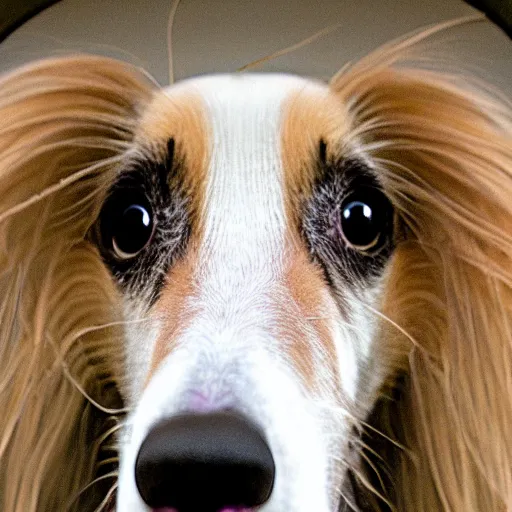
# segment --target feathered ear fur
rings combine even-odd
[[[405,394],[396,417],[384,417],[383,423],[403,426],[407,451],[401,452],[390,497],[400,511],[499,511],[512,508],[512,378],[512,107],[492,93],[457,76],[394,65],[409,43],[385,47],[334,78],[332,88],[351,109],[355,137],[378,166],[409,236],[396,250],[384,312],[390,324],[386,353],[375,355],[389,361],[390,374],[399,371],[407,374]],[[91,56],[42,61],[0,79],[0,430],[0,510],[17,512],[41,512],[90,509],[77,495],[97,473],[96,462],[103,438],[107,444],[115,428],[116,413],[109,402],[121,352],[116,328],[115,291],[95,249],[87,242],[87,233],[134,133],[139,108],[149,100],[153,89],[145,74],[116,61]]]
[[[106,410],[115,379],[116,355],[121,355],[115,324],[114,289],[96,251],[85,239],[119,162],[131,141],[139,108],[152,95],[152,85],[144,74],[123,63],[99,57],[74,57],[43,61],[20,69],[0,79],[0,352],[0,510],[16,512],[38,512],[74,509],[83,509],[83,496],[76,495],[94,478],[101,442],[96,437],[101,430],[111,428],[102,441],[111,441],[116,422],[104,423],[113,411]],[[103,408],[103,417],[97,415]]]
[[[391,282],[384,306],[390,341],[380,358],[389,360],[391,374],[406,372],[406,385],[402,401],[380,417],[383,424],[404,428],[403,441],[409,449],[400,452],[398,469],[392,468],[395,485],[389,495],[398,510],[410,512],[444,511],[463,512],[502,511],[512,509],[512,106],[490,88],[463,76],[407,66],[408,47],[429,33],[383,48],[334,78],[331,87],[350,107],[354,125],[353,135],[379,168],[408,236],[398,245],[391,272]],[[393,409],[398,416],[388,416]]]

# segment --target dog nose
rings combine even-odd
[[[182,512],[216,512],[251,508],[264,504],[271,495],[275,474],[275,464],[269,447],[259,430],[248,420],[232,412],[217,412],[206,414],[188,414],[175,417],[158,424],[149,432],[139,451],[135,468],[135,479],[140,494],[145,503],[153,509],[167,508]]]

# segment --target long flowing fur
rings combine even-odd
[[[407,65],[411,40],[384,47],[334,78],[332,86],[351,107],[356,137],[380,169],[401,218],[406,240],[398,244],[383,312],[388,321],[387,336],[395,341],[377,356],[390,362],[389,376],[406,375],[399,404],[387,404],[380,415],[380,428],[387,426],[386,436],[401,435],[396,440],[406,445],[394,462],[393,486],[386,490],[398,511],[504,511],[512,508],[512,295],[512,106],[490,87],[461,74],[441,72]]]
[[[393,408],[383,408],[375,428],[392,437],[397,425],[407,449],[399,451],[386,492],[396,509],[409,512],[438,510],[474,512],[512,510],[512,373],[512,107],[491,90],[456,75],[403,65],[411,41],[387,46],[337,75],[330,85],[350,107],[355,137],[379,167],[403,224],[403,240],[398,244],[382,315],[391,344],[380,356],[389,363],[390,388],[397,374],[405,375],[403,395]],[[107,190],[131,142],[139,112],[152,94],[153,86],[144,73],[120,62],[97,57],[81,56],[38,62],[0,79],[0,414],[0,509],[16,512],[94,509],[106,495],[95,493],[93,484],[80,494],[97,476],[109,478],[96,463],[108,458],[100,448],[109,445],[122,408],[115,391],[122,383],[117,293],[87,235]]]
[[[118,318],[115,310],[116,298],[110,279],[95,250],[85,239],[121,157],[128,148],[136,122],[137,110],[151,94],[152,87],[143,73],[116,61],[92,57],[71,57],[32,64],[4,77],[0,83],[0,283],[2,293],[0,309],[0,509],[13,512],[52,511],[70,509],[86,509],[85,500],[95,491],[77,495],[98,471],[95,466],[100,447],[96,439],[113,424],[105,421],[109,415],[98,416],[99,408],[116,407],[113,383],[119,378],[120,339],[116,327],[108,324]]]

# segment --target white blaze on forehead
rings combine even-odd
[[[204,241],[200,260],[206,264],[207,274],[227,277],[225,272],[228,265],[230,285],[237,285],[236,280],[247,272],[262,272],[267,275],[274,269],[282,251],[286,224],[285,217],[281,147],[282,104],[292,91],[304,86],[307,82],[299,78],[283,75],[236,75],[210,77],[198,80],[195,85],[204,99],[211,127],[211,161],[207,174],[205,210]]]
[[[325,122],[309,122],[314,111],[321,118],[325,109],[327,88],[303,79],[280,75],[239,75],[209,77],[187,80],[165,92],[171,96],[199,97],[208,139],[208,165],[202,179],[198,232],[199,255],[194,245],[183,281],[192,283],[179,307],[192,312],[179,331],[172,350],[164,351],[131,419],[134,434],[125,440],[122,457],[118,511],[146,511],[136,488],[133,470],[139,447],[150,428],[161,419],[189,409],[191,392],[208,397],[209,406],[239,410],[261,426],[274,454],[278,475],[271,501],[262,508],[267,512],[328,510],[329,476],[335,455],[343,455],[340,447],[348,428],[345,414],[335,414],[339,410],[336,368],[327,358],[340,358],[341,384],[350,399],[356,395],[357,335],[343,328],[339,312],[318,271],[312,271],[308,255],[290,247],[287,261],[283,258],[288,242],[290,204],[288,187],[301,178],[301,168],[283,164],[283,154],[301,150],[300,145],[321,136]],[[328,407],[321,407],[305,393],[292,363],[294,359],[304,367],[304,378],[314,384],[314,394]],[[283,124],[296,124],[295,119],[308,119],[299,124],[286,145],[283,141]],[[171,297],[176,291],[176,265],[162,294]],[[136,343],[152,334],[147,330],[130,345],[136,354]],[[169,344],[170,334],[161,331],[158,343]],[[290,99],[297,108],[291,122],[289,116]],[[186,138],[176,140],[190,151]],[[164,104],[156,108],[166,118]],[[334,422],[339,436],[332,436]],[[162,122],[154,131],[161,132]],[[336,350],[328,350],[334,342]]]

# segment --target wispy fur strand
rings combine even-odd
[[[406,229],[394,257],[389,288],[382,312],[397,344],[378,356],[388,362],[389,385],[398,373],[405,374],[405,391],[395,416],[382,421],[403,431],[400,441],[405,444],[392,475],[393,486],[386,490],[397,511],[414,512],[441,510],[457,512],[502,511],[512,509],[512,195],[512,106],[489,89],[464,77],[403,65],[410,45],[408,41],[384,47],[336,76],[330,85],[350,108],[353,136],[378,167]],[[154,86],[143,72],[121,62],[98,57],[77,56],[32,63],[0,79],[0,448],[0,509],[15,512],[46,512],[97,506],[105,496],[81,492],[98,473],[96,466],[101,446],[97,439],[118,419],[115,388],[122,382],[118,300],[114,284],[87,235],[109,186],[131,142],[138,115],[153,93]]]

